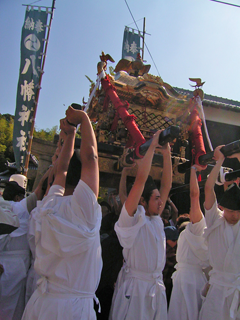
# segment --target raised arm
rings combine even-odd
[[[134,165],[130,167],[124,167],[122,171],[119,186],[119,194],[120,200],[122,204],[122,206],[125,202],[127,198],[127,179],[128,173],[136,164],[135,162]]]
[[[75,125],[81,124],[81,141],[80,156],[82,168],[81,171],[81,179],[90,187],[97,197],[99,189],[99,176],[98,159],[97,144],[95,135],[93,130],[92,125],[88,116],[85,112],[80,110],[76,110],[71,107],[69,107],[66,112],[67,120],[71,123]]]
[[[122,205],[119,195],[112,194],[111,197],[112,205],[110,202],[111,207],[114,209],[115,215],[119,216],[120,213],[122,208]]]
[[[50,169],[48,169],[42,177],[40,181],[34,191],[25,199],[21,200],[21,202],[26,204],[27,210],[29,213],[30,214],[33,209],[37,206],[37,200],[42,200],[43,197],[45,193],[45,188],[43,188],[43,184],[46,179],[47,179],[49,175]]]
[[[136,161],[138,166],[136,178],[132,188],[129,194],[125,203],[125,206],[127,211],[130,216],[133,216],[136,211],[139,202],[143,191],[144,190],[144,186],[150,171],[153,157],[156,146],[158,146],[158,141],[159,135],[161,131],[157,131],[153,137],[153,138],[152,142],[145,155],[142,159]]]
[[[59,138],[56,150],[52,158],[52,164],[49,169],[49,173],[47,187],[45,194],[45,196],[48,194],[49,190],[53,183],[57,172],[58,158],[62,148],[63,143],[66,137],[66,133],[62,130],[61,129],[59,136]]]
[[[214,167],[210,173],[207,180],[205,184],[205,207],[207,210],[211,209],[213,205],[216,200],[216,194],[215,196],[214,186],[216,181],[221,167],[224,161],[224,156],[220,150],[222,146],[223,145],[219,146],[214,150],[214,158],[216,161],[216,163]]]
[[[65,188],[65,185],[66,179],[69,163],[74,151],[74,147],[75,139],[76,128],[71,125],[68,123],[66,118],[60,120],[60,129],[64,131],[66,135],[65,138],[64,142],[58,157],[56,171],[53,183],[53,185],[59,185]]]
[[[202,211],[201,210],[200,203],[199,199],[200,193],[197,176],[197,171],[201,171],[202,169],[200,166],[196,165],[195,165],[191,167],[190,178],[190,213],[189,211],[190,216],[190,220],[193,224],[200,221],[202,219],[203,215]]]
[[[37,200],[42,200],[43,196],[44,196],[44,190],[42,189],[44,181],[48,178],[50,171],[50,169],[48,169],[42,177],[39,183],[34,191],[35,194],[37,198]]]
[[[166,202],[168,198],[170,190],[172,186],[172,169],[171,150],[169,145],[168,143],[160,149],[161,152],[163,156],[163,167],[161,181],[160,192],[162,203],[160,214],[160,216],[165,207]]]
[[[174,203],[173,202],[170,198],[169,196],[167,202],[171,207],[171,219],[173,222],[175,226],[178,215],[178,210]]]
[[[236,153],[230,156],[227,157],[229,158],[237,158],[240,163],[240,153]]]

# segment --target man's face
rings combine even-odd
[[[232,210],[225,208],[223,208],[223,215],[226,220],[229,224],[235,225],[240,219],[240,210]]]
[[[149,201],[145,208],[146,210],[146,215],[150,216],[155,215],[159,215],[162,204],[162,201],[160,197],[160,193],[158,189],[154,189],[151,196]]]
[[[168,209],[164,209],[161,215],[162,218],[168,220],[169,220],[170,216],[170,211]]]

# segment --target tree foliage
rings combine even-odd
[[[0,114],[0,172],[2,172],[6,170],[6,166],[5,165],[7,161],[11,162],[15,161],[13,149],[13,136],[14,120],[14,116],[13,116],[9,114]],[[40,139],[47,141],[53,141],[54,139],[54,135],[58,133],[58,126],[55,126],[51,128],[53,129],[39,129],[35,128],[34,131],[33,136]]]
[[[4,171],[6,169],[5,165],[6,161],[10,161],[10,162],[14,161],[13,146],[12,147],[13,133],[14,117],[8,114],[1,115],[0,113],[0,172]]]
[[[0,114],[0,172],[2,172],[6,170],[6,166],[5,165],[7,161],[11,162],[15,161],[13,149],[13,136],[14,120],[14,116],[13,116],[9,114],[3,114],[5,115]],[[39,129],[35,127],[34,130],[33,136],[34,138],[38,138],[42,140],[54,142],[54,136],[59,133],[58,128],[58,126],[54,126],[50,129]],[[79,131],[76,135],[76,137],[81,138],[81,135]],[[93,127],[97,124],[92,123]]]
[[[13,132],[13,128],[14,120],[12,116],[8,114],[4,115],[1,115],[0,113],[0,153],[5,152],[12,146]]]
[[[59,133],[58,132],[58,126],[55,126],[51,128],[53,129],[48,129],[48,127],[45,131],[44,129],[40,129],[34,128],[34,130],[33,137],[41,139],[47,141],[49,141],[53,142],[55,134]]]

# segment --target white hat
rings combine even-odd
[[[27,184],[27,177],[21,174],[14,174],[10,176],[9,181],[13,181],[17,182],[19,186],[20,186],[26,190]]]

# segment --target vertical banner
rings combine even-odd
[[[13,138],[13,147],[15,159],[18,171],[22,171],[26,156],[30,130],[34,109],[36,105],[35,98],[37,91],[39,88],[39,78],[42,71],[41,67],[45,40],[46,28],[48,13],[45,11],[28,9],[27,7],[24,23],[22,28],[21,49],[21,56],[19,78],[17,90],[16,106],[14,123]]]
[[[122,59],[127,59],[131,61],[132,61],[136,60],[138,52],[139,54],[140,52],[140,34],[138,34],[134,33],[134,30],[130,31],[128,27],[125,27],[123,40],[122,53]]]

